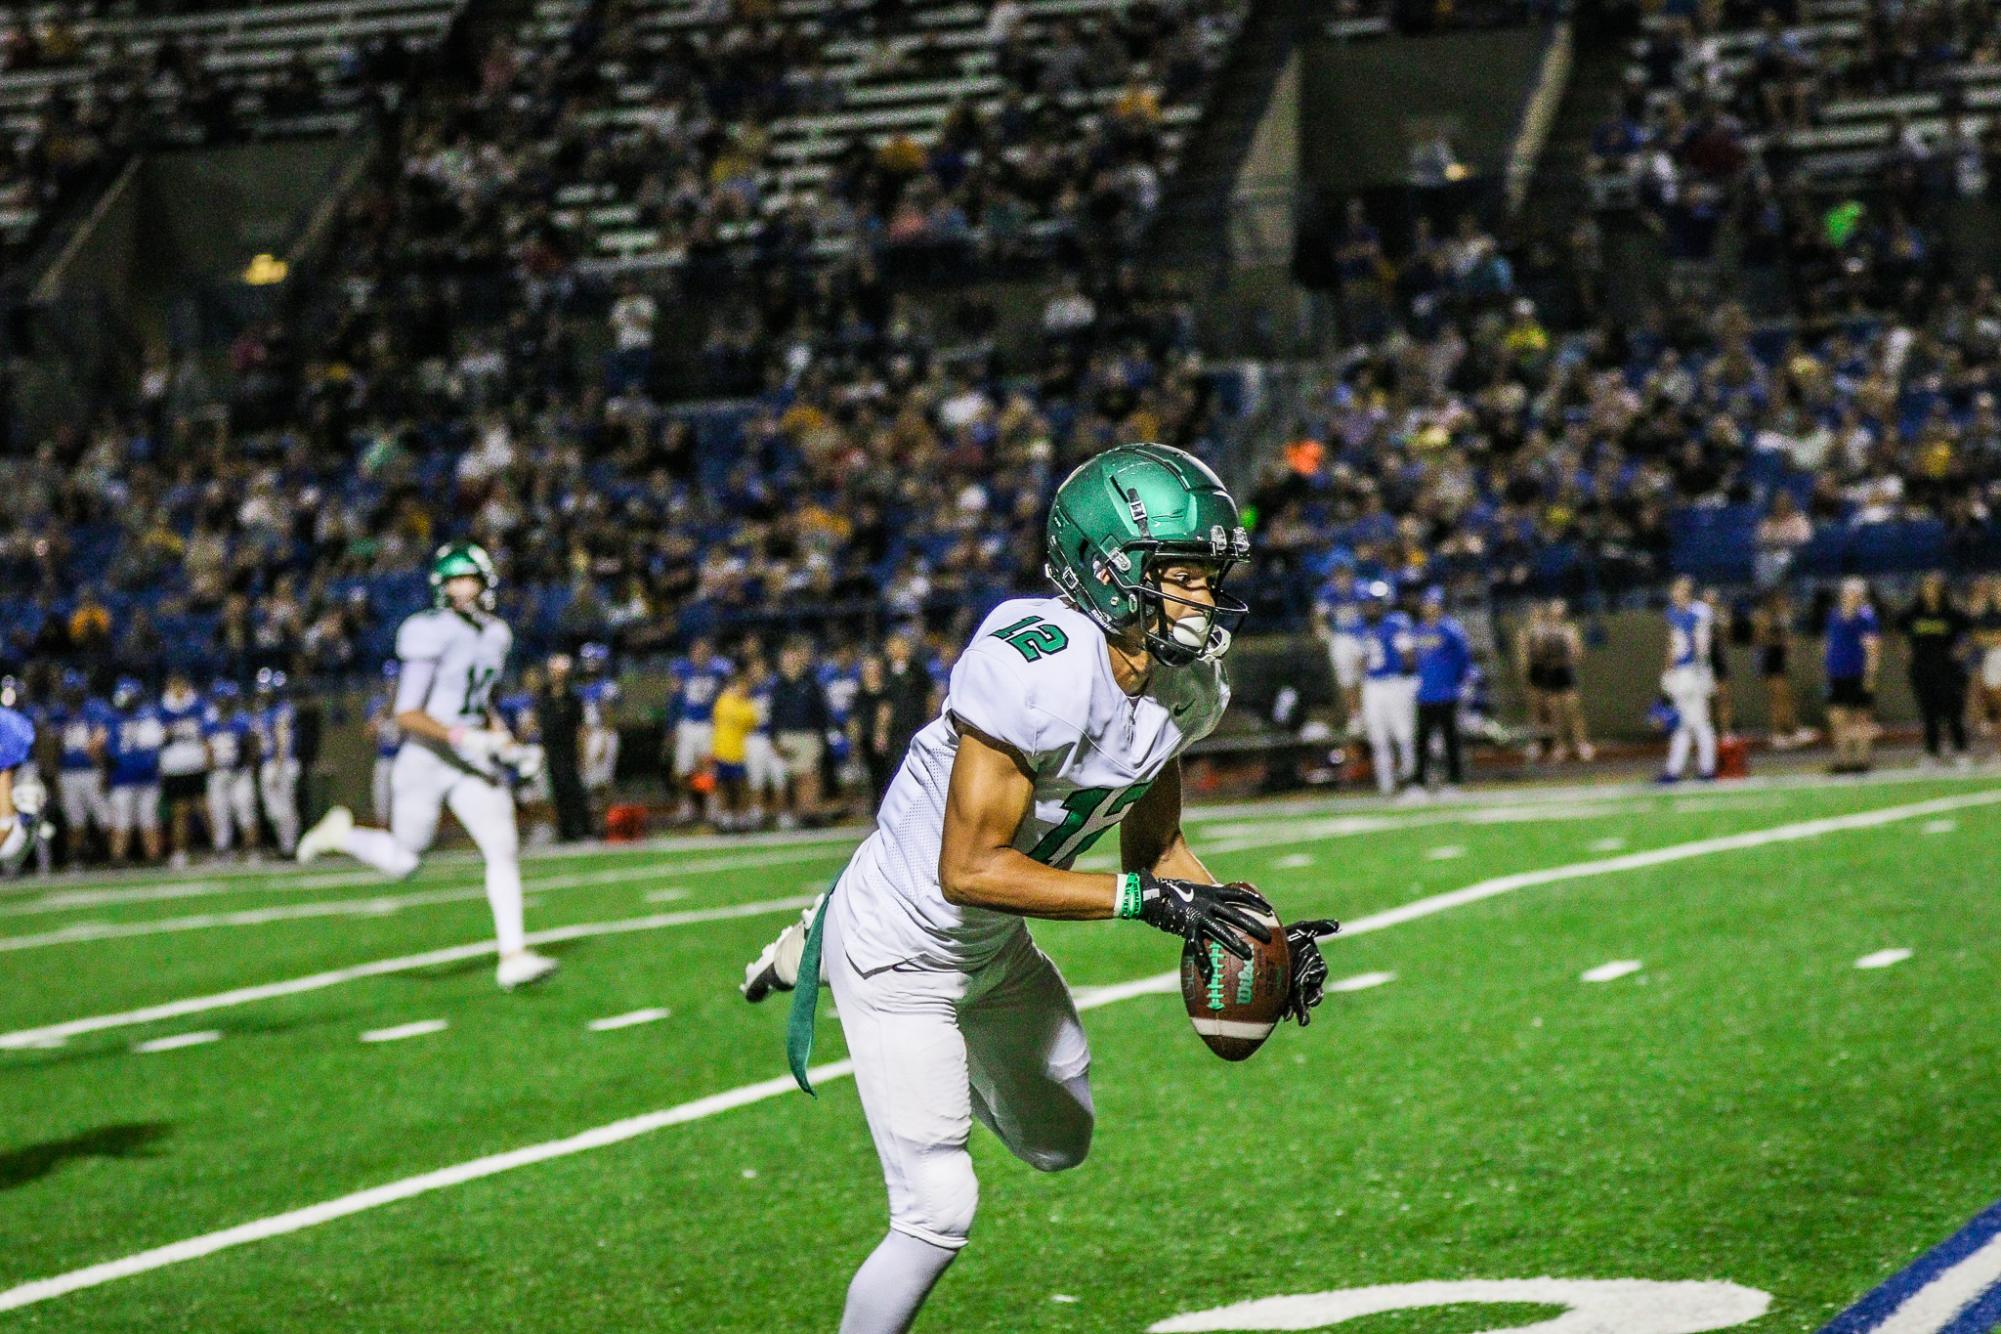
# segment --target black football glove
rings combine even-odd
[[[1268,902],[1248,884],[1215,885],[1177,879],[1165,879],[1139,872],[1140,902],[1136,917],[1160,930],[1179,936],[1196,947],[1199,966],[1206,982],[1214,969],[1207,945],[1214,943],[1241,959],[1248,959],[1253,951],[1243,936],[1268,944],[1271,930],[1258,918],[1261,913],[1275,916]]]
[[[1328,970],[1318,945],[1318,938],[1337,934],[1340,924],[1331,918],[1291,923],[1286,927],[1291,969],[1291,986],[1285,1011],[1303,1027],[1310,1024],[1310,1010],[1321,1003]]]

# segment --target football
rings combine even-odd
[[[1240,959],[1212,942],[1208,947],[1213,966],[1210,978],[1204,980],[1198,948],[1192,943],[1184,946],[1181,963],[1181,983],[1186,1010],[1196,1032],[1215,1054],[1229,1061],[1244,1061],[1259,1049],[1281,1018],[1290,987],[1289,949],[1282,924],[1275,916],[1263,918],[1272,933],[1269,942],[1248,941],[1253,950],[1249,959]]]

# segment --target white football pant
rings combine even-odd
[[[1407,781],[1414,775],[1416,759],[1415,742],[1417,681],[1414,676],[1367,677],[1361,685],[1361,704],[1364,724],[1373,754],[1375,772],[1380,792],[1386,795],[1394,793],[1400,780]]]
[[[86,769],[59,770],[57,788],[65,825],[72,829],[83,829],[93,824],[101,830],[109,830],[113,822],[102,770],[93,767]]]
[[[377,755],[371,774],[371,808],[375,824],[387,827],[391,817],[391,788],[394,756]]]
[[[257,807],[254,775],[246,769],[211,770],[207,776],[207,798],[213,845],[216,852],[228,852],[234,845],[239,830],[247,837],[256,830]]]
[[[265,813],[272,825],[280,850],[289,857],[296,847],[300,831],[300,818],[297,795],[300,772],[299,761],[295,759],[262,761],[258,769],[258,786]]]
[[[1662,685],[1677,710],[1679,721],[1670,741],[1666,773],[1679,778],[1685,772],[1691,746],[1695,749],[1698,775],[1713,775],[1716,769],[1717,740],[1709,706],[1714,684],[1709,668],[1697,665],[1673,668],[1663,674]]]
[[[157,782],[139,785],[119,785],[111,787],[108,797],[110,828],[115,831],[128,834],[134,830],[153,831],[160,828],[159,809],[161,794],[161,785]]]

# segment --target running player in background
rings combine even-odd
[[[240,830],[246,854],[253,860],[259,859],[260,835],[252,759],[253,733],[250,719],[242,709],[241,688],[235,681],[224,678],[213,682],[202,724],[208,762],[206,789],[209,826],[215,852],[224,855],[231,853]]]
[[[335,805],[298,844],[301,863],[338,850],[398,879],[414,874],[435,837],[443,809],[449,808],[478,847],[485,865],[485,889],[495,925],[498,985],[509,990],[543,980],[557,969],[557,962],[527,949],[513,783],[532,774],[534,754],[501,726],[491,696],[504,674],[513,639],[510,628],[491,612],[497,576],[483,548],[458,542],[438,549],[430,573],[434,607],[407,617],[397,632],[396,651],[400,664],[395,719],[405,734],[392,775],[391,826],[387,829],[357,826],[349,809]]]
[[[156,708],[166,736],[160,757],[161,795],[167,814],[171,866],[178,869],[189,865],[194,814],[207,798],[208,749],[203,731],[208,707],[184,672],[173,671]]]
[[[292,856],[296,850],[301,823],[298,801],[300,770],[297,748],[296,710],[286,695],[288,680],[284,672],[266,667],[259,670],[255,678],[252,729],[257,741],[259,794],[282,855]]]
[[[110,860],[121,865],[128,863],[133,833],[139,833],[145,861],[155,863],[163,856],[159,812],[161,794],[160,756],[166,732],[155,707],[146,702],[143,684],[134,677],[118,678],[111,698],[112,719],[107,730],[106,756],[109,768]]]
[[[371,704],[367,725],[374,747],[374,761],[371,774],[371,810],[376,824],[386,826],[390,817],[390,778],[395,757],[402,740],[402,733],[395,721],[394,701],[400,664],[392,657],[382,667],[383,689]]]
[[[62,673],[59,699],[48,720],[58,748],[58,789],[68,861],[72,866],[82,863],[92,826],[109,838],[112,822],[103,769],[113,714],[107,703],[90,695],[87,675],[74,667]]]

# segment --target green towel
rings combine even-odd
[[[789,1066],[800,1088],[810,1096],[817,1096],[808,1079],[808,1067],[813,1045],[823,941],[830,892],[823,900],[810,928],[804,945],[787,1025],[786,1050]]]

